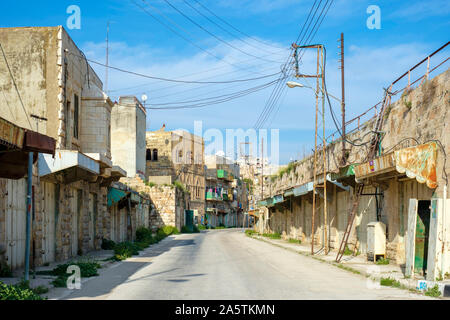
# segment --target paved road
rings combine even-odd
[[[284,299],[405,299],[424,298],[404,290],[384,287],[380,289],[368,289],[366,285],[367,279],[324,263],[248,237],[236,228],[224,230],[211,230],[197,234],[183,234],[169,237],[143,252],[141,256],[129,259],[102,271],[101,276],[83,283],[81,290],[74,290],[66,299]]]

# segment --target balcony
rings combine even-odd
[[[205,195],[205,200],[210,201],[221,201],[223,200],[220,196],[219,194],[212,192],[206,192]]]
[[[230,181],[234,181],[234,177],[231,173],[227,171],[222,169],[218,169],[217,172],[217,178],[226,180],[232,182]]]

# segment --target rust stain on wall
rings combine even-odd
[[[437,151],[437,147],[435,142],[431,142],[424,144],[395,151],[395,156],[396,170],[401,173],[405,173],[410,178],[415,178],[420,183],[426,183],[428,187],[433,189],[437,187],[436,167]]]

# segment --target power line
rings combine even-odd
[[[208,100],[221,98],[236,94],[236,93],[232,93],[230,94],[226,94],[218,96],[201,99],[194,100],[180,101],[176,102],[158,103],[160,104],[151,103],[151,105],[156,106],[160,106],[175,105],[184,103],[188,103],[199,102]],[[263,86],[275,83],[276,80],[275,80],[268,83],[261,85]],[[250,89],[245,89],[247,90],[242,90],[245,91]],[[238,93],[241,92],[243,91],[239,91]]]
[[[165,78],[153,76],[148,75],[111,66],[106,66],[106,64],[102,63],[89,59],[86,60],[89,62],[121,72],[130,74],[146,78],[164,81],[171,82],[181,83],[196,84],[222,84],[240,82],[246,82],[251,81],[258,80],[271,77],[280,74],[280,72],[275,73],[252,78],[244,79],[227,80],[221,81],[194,81],[174,79]],[[80,57],[82,56],[70,52],[70,54]]]
[[[240,39],[235,35],[230,32],[225,28],[220,25],[197,9],[187,1],[185,0],[183,0],[183,2],[209,21],[216,26],[231,36],[238,39],[239,40],[248,45],[259,50],[266,52],[266,53],[275,54],[275,53],[264,50],[263,48],[254,46],[253,44],[243,39]]]
[[[208,50],[205,49],[195,43],[179,33],[169,26],[167,25],[151,13],[149,12],[143,7],[138,4],[133,0],[131,0],[132,2],[144,12],[148,15],[152,17],[154,19],[159,23],[168,29],[173,33],[187,42],[204,52],[218,60],[235,67],[240,68],[240,67],[232,63],[230,63],[224,60]]]
[[[268,117],[279,100],[279,98],[283,93],[286,89],[281,81],[274,90],[271,95],[265,107],[259,117],[255,126],[257,128],[261,128],[267,120]],[[310,10],[307,18],[296,40],[296,43],[302,43],[315,16],[322,2],[322,0],[319,2],[312,16],[311,15],[315,7],[317,0],[315,0]],[[286,62],[285,67],[291,62],[293,57],[289,56]],[[323,9],[321,13],[317,19],[318,20],[322,14],[326,4]],[[313,30],[316,25],[310,30],[310,35]],[[305,31],[305,33],[302,32]]]
[[[201,6],[203,9],[207,11],[219,20],[233,29],[239,33],[255,41],[270,47],[276,48],[276,47],[270,44],[253,37],[235,27],[223,19],[221,18],[212,11],[198,1],[196,0],[194,0],[197,4]]]
[[[162,0],[165,2],[171,7],[188,20],[193,24],[219,41],[232,48],[242,53],[255,58],[258,59],[269,62],[275,62],[275,61],[262,58],[247,52],[233,45],[219,37],[202,26],[181,11],[167,0]]]
[[[271,104],[276,100],[277,94],[278,96],[281,89],[283,92],[281,81],[275,89],[274,87],[274,89],[266,104],[266,105],[258,118],[256,123],[255,124],[255,128],[261,128],[263,123],[263,119],[267,116],[265,115],[270,112]],[[296,41],[297,43],[299,39],[303,33],[305,27],[308,22],[317,1],[318,0],[315,0],[308,14],[308,16],[304,24],[303,25],[298,37]],[[286,67],[291,60],[291,53],[294,51],[291,49],[290,55],[289,55],[284,67]],[[319,8],[320,4],[320,2],[318,6]]]
[[[268,83],[252,88],[239,92],[227,97],[211,101],[207,101],[195,104],[164,107],[156,108],[158,107],[146,107],[147,109],[158,110],[165,110],[186,109],[199,108],[219,104],[233,100],[250,94],[255,92],[260,91],[271,86],[277,82],[275,80]]]

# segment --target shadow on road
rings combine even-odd
[[[199,239],[177,239],[170,235],[169,237],[158,243],[153,245],[146,249],[139,255],[123,261],[114,266],[114,265],[100,273],[98,277],[94,278],[83,284],[81,290],[75,290],[63,299],[97,298],[111,293],[115,288],[121,284],[142,280],[141,278],[137,279],[127,280],[140,269],[147,266],[151,265],[152,261],[143,261],[143,259],[156,257],[164,253],[168,252],[173,248],[195,245],[195,243]],[[147,275],[142,278],[149,278],[163,273],[167,273],[178,269],[177,267],[166,271]],[[188,281],[190,280],[178,279],[173,279],[172,282],[181,282]],[[186,277],[202,276],[204,274],[193,274],[191,275],[186,275]]]

